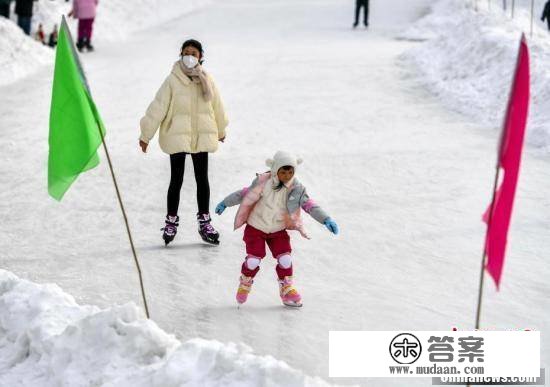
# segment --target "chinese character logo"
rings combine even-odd
[[[459,338],[459,345],[463,348],[459,350],[459,362],[464,362],[467,358],[470,362],[474,362],[475,359],[479,362],[484,362],[484,350],[481,348],[484,344],[484,337],[477,337],[469,336]]]
[[[430,362],[452,362],[454,358],[453,354],[454,350],[452,343],[454,343],[454,337],[450,336],[436,337],[438,336],[430,336],[428,343],[431,343],[427,350],[429,354],[429,358]]]
[[[390,344],[390,354],[395,361],[400,364],[411,364],[415,362],[420,356],[422,351],[422,347],[420,342],[417,337],[411,334],[407,333],[403,333],[398,335],[394,338]]]

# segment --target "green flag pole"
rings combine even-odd
[[[127,217],[117,182],[108,150],[106,144],[104,140],[104,136],[102,136],[102,142],[108,163],[117,196],[118,200],[124,220],[135,263],[138,273],[141,291],[146,317],[150,318],[147,301],[146,299],[143,281],[142,274],[139,262],[135,248]]]
[[[54,77],[54,86],[52,94],[52,107],[50,115],[50,151],[48,165],[48,188],[50,195],[59,201],[79,174],[98,165],[97,148],[101,141],[105,152],[120,208],[123,216],[130,244],[138,274],[143,302],[146,316],[150,318],[144,287],[142,274],[126,213],[106,143],[104,126],[91,95],[87,80],[74,45],[65,17],[63,15],[56,52],[56,65]]]

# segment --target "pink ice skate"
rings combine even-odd
[[[240,283],[237,291],[236,298],[239,305],[245,303],[247,300],[249,292],[250,294],[251,287],[253,283],[253,279],[252,277],[248,277],[244,275],[240,275]]]
[[[301,307],[302,305],[301,301],[301,297],[297,290],[293,287],[293,278],[290,276],[286,276],[283,280],[279,280],[280,296],[284,305],[294,307]]]

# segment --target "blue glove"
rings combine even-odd
[[[324,224],[330,232],[331,232],[336,235],[339,233],[339,229],[338,226],[335,221],[330,218],[327,218],[324,222]]]
[[[216,206],[215,211],[216,214],[221,215],[224,211],[226,208],[226,206],[223,201]]]

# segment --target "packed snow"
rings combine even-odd
[[[500,2],[489,9],[485,1],[479,1],[477,12],[473,1],[455,0],[440,0],[432,5],[429,13],[400,34],[401,38],[427,41],[421,45],[401,55],[412,77],[417,79],[438,97],[444,105],[468,116],[471,120],[498,131],[503,118],[522,31],[526,35],[531,54],[532,98],[527,136],[527,143],[550,151],[550,55],[550,35],[545,24],[539,21],[544,2],[537,2],[533,34],[530,38],[530,10],[519,1],[512,20],[509,7],[505,13],[499,6]]]
[[[194,339],[181,343],[175,337],[164,332],[154,322],[143,317],[143,312],[132,304],[112,307],[102,310],[95,306],[79,306],[72,297],[65,293],[55,284],[40,285],[20,278],[7,271],[0,269],[0,385],[5,386],[111,386],[115,387],[226,386],[329,386],[319,378],[310,378],[270,356],[255,356],[250,347],[240,344]]]
[[[352,30],[353,0],[216,0],[191,13],[127,34],[123,41],[98,37],[97,52],[81,56],[95,100],[107,127],[107,138],[142,266],[152,321],[144,321],[134,306],[113,307],[115,304],[133,302],[141,307],[140,290],[105,158],[99,167],[82,175],[59,204],[46,195],[47,135],[52,66],[44,66],[26,78],[0,88],[0,127],[4,128],[5,145],[0,155],[0,266],[20,277],[40,283],[56,283],[81,304],[96,305],[81,308],[55,288],[66,313],[32,320],[49,328],[31,329],[26,338],[38,331],[37,348],[50,351],[51,372],[61,372],[63,365],[72,364],[76,379],[84,360],[98,366],[93,377],[123,378],[135,373],[153,381],[200,384],[195,378],[226,377],[283,386],[288,377],[298,385],[329,383],[403,386],[403,379],[328,379],[328,330],[448,330],[473,328],[485,227],[480,218],[491,197],[500,115],[488,112],[496,121],[488,119],[450,93],[435,90],[443,69],[428,74],[433,63],[420,71],[413,51],[426,49],[418,38],[404,38],[405,31],[430,12],[431,0],[401,0],[372,1],[370,29]],[[159,150],[154,139],[146,155],[138,149],[138,121],[177,57],[182,41],[191,36],[203,41],[206,51],[205,69],[214,75],[226,105],[230,121],[226,142],[210,157],[211,208],[228,193],[244,186],[259,172],[265,171],[264,161],[280,148],[299,154],[304,160],[296,175],[341,227],[341,234],[335,238],[323,226],[305,218],[312,242],[292,235],[296,285],[304,297],[304,307],[298,310],[281,307],[271,258],[265,258],[248,302],[237,310],[234,296],[244,254],[242,230],[232,232],[233,208],[212,223],[221,232],[221,246],[202,245],[196,231],[195,185],[191,165],[187,165],[176,241],[164,248],[159,229],[164,224],[166,189],[169,181],[169,158]],[[549,249],[550,169],[548,156],[525,150],[501,290],[497,294],[491,282],[486,284],[481,325],[485,329],[541,329],[541,367],[550,368],[550,269],[545,258]],[[519,36],[495,39],[495,46],[486,46],[497,59],[507,58],[499,74],[509,81],[494,80],[494,93],[482,82],[482,94],[490,103],[508,93]],[[81,339],[95,344],[104,356],[117,360],[118,371],[76,344]],[[449,42],[429,52],[435,63],[458,48]],[[431,379],[407,379],[407,387],[431,385]],[[433,37],[449,26],[434,19]],[[129,327],[128,342],[112,330]],[[111,346],[103,347],[90,338],[106,337]],[[176,14],[176,1],[167,3],[164,12]],[[453,83],[460,90],[470,83],[469,72],[462,83]],[[457,70],[449,65],[447,76],[452,83]],[[27,296],[28,305],[41,302],[39,296]],[[23,338],[9,351],[26,348]],[[19,362],[6,373],[16,378]],[[69,364],[70,350],[57,348],[78,348]],[[0,365],[17,354],[4,357],[0,351]],[[476,33],[491,39],[491,30]],[[255,364],[251,369],[234,366],[236,364]],[[263,373],[262,364],[276,364]],[[209,354],[202,369],[202,353]],[[481,10],[474,17],[488,18]],[[253,348],[256,358],[242,346]],[[37,371],[48,365],[36,363]],[[218,340],[218,343],[193,338]]]

